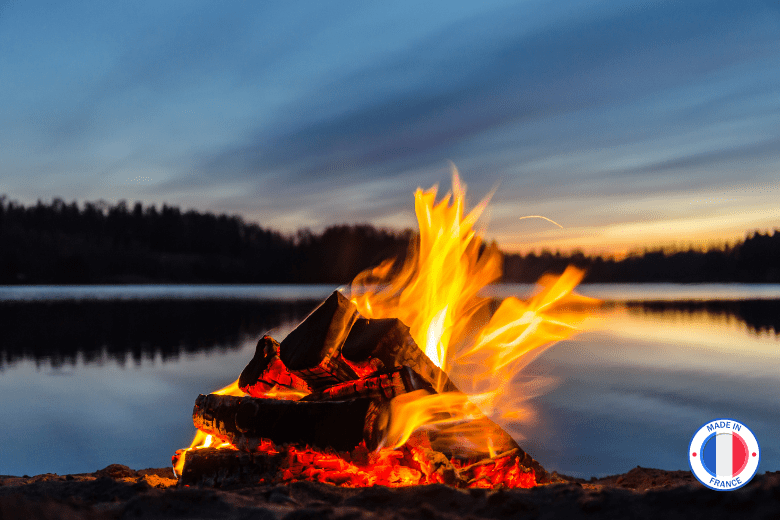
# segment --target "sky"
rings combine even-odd
[[[60,197],[68,201],[122,200],[241,215],[247,220],[290,233],[304,226],[316,231],[337,223],[366,223],[395,228],[415,227],[413,190],[438,185],[441,195],[450,189],[450,165],[457,165],[473,205],[494,190],[483,232],[507,251],[525,252],[544,248],[618,254],[663,245],[711,245],[742,238],[747,231],[780,228],[780,4],[775,0],[695,0],[679,1],[589,0],[331,2],[73,1],[59,3],[0,0],[0,193],[25,204]]]

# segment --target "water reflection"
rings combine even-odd
[[[705,320],[715,324],[724,324],[737,322],[744,323],[749,331],[756,334],[771,333],[776,335],[780,330],[780,300],[740,300],[728,301],[711,300],[707,301],[664,301],[642,302],[627,302],[626,305],[630,312],[664,320],[675,320],[686,319]]]
[[[43,361],[55,368],[74,364],[79,359],[87,364],[100,363],[110,360],[123,366],[130,359],[136,364],[160,356],[163,361],[177,360],[182,354],[215,351],[224,352],[237,349],[247,337],[255,337],[284,323],[301,321],[316,304],[315,300],[284,301],[278,302],[243,300],[171,301],[163,300],[134,301],[84,301],[78,303],[63,301],[0,303],[0,371],[25,359],[33,359],[39,366]]]
[[[143,359],[152,359],[159,355],[163,361],[177,360],[183,353],[235,350],[246,337],[255,337],[284,323],[301,321],[321,299],[283,299],[275,301],[244,299],[178,299],[83,300],[0,300],[0,371],[24,359],[32,359],[38,364],[45,361],[55,368],[82,360],[88,364],[112,360],[122,365],[131,360],[137,365]],[[607,302],[603,307],[613,312],[627,310],[630,315],[648,318],[640,321],[646,324],[657,320],[693,327],[699,322],[715,326],[729,326],[733,329],[745,328],[752,333],[777,335],[780,330],[780,300],[680,301],[649,301]]]
[[[778,307],[778,301],[738,301],[728,302],[706,301],[702,302],[639,302],[605,305],[588,324],[584,332],[547,350],[529,369],[557,380],[559,386],[531,401],[537,414],[535,421],[509,426],[526,439],[520,442],[550,469],[584,478],[625,472],[638,465],[672,470],[688,468],[687,449],[691,437],[702,424],[719,417],[733,418],[748,424],[759,440],[762,451],[761,471],[776,470],[780,461],[780,439],[776,434],[780,425],[780,342],[771,318]]]
[[[12,418],[0,432],[0,474],[91,472],[114,462],[137,468],[165,466],[174,450],[188,443],[193,433],[191,411],[196,396],[232,382],[252,357],[257,336],[268,331],[281,340],[329,291],[320,297],[300,300],[215,299],[51,301],[28,298],[0,303],[0,392],[4,397],[0,414]],[[671,469],[687,469],[686,449],[691,436],[703,423],[716,417],[733,417],[750,426],[761,442],[763,470],[776,470],[780,462],[780,342],[777,338],[780,304],[777,300],[665,301],[657,299],[651,302],[610,303],[599,309],[582,334],[546,350],[528,370],[558,380],[558,386],[533,400],[538,421],[506,426],[525,437],[520,443],[549,469],[584,477],[625,472],[638,465]]]

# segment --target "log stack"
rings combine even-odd
[[[438,392],[459,392],[446,374],[428,358],[412,338],[408,328],[398,319],[368,319],[360,315],[355,305],[336,290],[280,343],[269,336],[263,336],[258,342],[255,354],[239,377],[239,388],[248,395],[241,397],[211,394],[198,396],[193,412],[193,422],[198,429],[232,445],[240,451],[233,453],[244,462],[258,456],[264,473],[269,460],[263,451],[269,440],[276,445],[291,444],[348,453],[360,445],[372,450],[381,445],[389,418],[391,399],[414,390],[430,394]],[[535,469],[537,483],[547,477],[546,471],[520,448],[514,440],[485,416],[472,429],[490,433],[494,453],[513,452],[524,467]],[[214,467],[194,450],[186,456],[183,474],[188,483],[214,482],[214,474],[225,474],[224,467]],[[428,446],[450,458],[454,456],[472,460],[491,457],[488,453],[476,450],[466,453],[447,434],[438,438],[434,435],[428,440]],[[224,466],[224,454],[216,456],[209,449],[208,458]],[[242,452],[253,456],[248,459]]]

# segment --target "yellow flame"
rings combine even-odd
[[[474,228],[488,201],[487,197],[472,211],[465,213],[465,188],[453,166],[453,191],[436,204],[437,187],[415,191],[415,209],[420,229],[418,242],[412,245],[403,265],[398,269],[391,260],[357,275],[350,288],[352,300],[364,316],[371,318],[397,317],[410,327],[412,336],[432,361],[442,368],[464,393],[453,392],[432,394],[417,392],[397,397],[392,403],[385,445],[397,447],[405,443],[419,426],[459,422],[484,415],[518,418],[529,412],[520,402],[527,396],[518,395],[512,378],[548,346],[573,334],[585,314],[565,307],[596,301],[571,293],[585,273],[571,266],[559,277],[544,277],[539,281],[540,291],[527,303],[513,297],[503,301],[495,312],[491,312],[489,299],[479,296],[480,289],[500,279],[503,259],[495,244],[486,244]],[[492,440],[489,435],[477,440],[486,451],[494,453]]]
[[[482,417],[482,413],[470,398],[465,393],[447,392],[430,394],[424,390],[419,390],[400,395],[393,399],[390,404],[390,421],[386,431],[382,446],[396,448],[406,443],[414,432],[423,425],[432,426],[452,423],[456,421],[465,421]]]
[[[418,188],[415,194],[415,210],[420,227],[418,243],[412,245],[404,265],[395,274],[392,260],[357,275],[351,286],[351,296],[361,314],[369,318],[395,317],[411,328],[411,335],[435,364],[447,372],[448,350],[454,337],[459,337],[468,329],[471,318],[480,311],[485,302],[476,295],[483,286],[500,279],[502,258],[495,244],[485,245],[473,227],[488,203],[488,197],[470,212],[465,214],[465,188],[454,169],[452,194],[448,194],[436,205],[437,186],[425,191]]]
[[[309,394],[308,392],[278,385],[274,385],[271,389],[264,393],[264,398],[284,400],[299,400]]]

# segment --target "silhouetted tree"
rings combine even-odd
[[[160,209],[137,202],[131,206],[123,199],[113,205],[103,202],[86,202],[81,210],[75,202],[68,204],[58,198],[47,204],[41,201],[29,208],[3,197],[0,201],[0,283],[112,283],[135,282],[214,283],[346,283],[359,272],[389,256],[403,255],[412,233],[376,229],[368,225],[332,226],[319,235],[304,229],[295,236],[287,236],[234,216],[187,211],[165,204]]]

